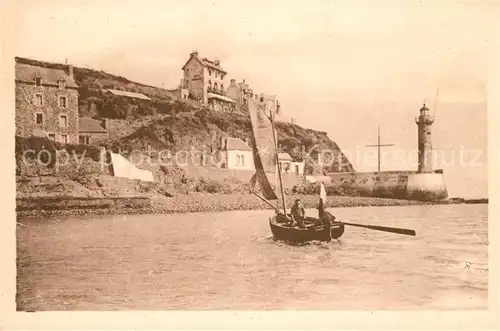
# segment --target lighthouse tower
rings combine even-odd
[[[423,107],[420,110],[420,116],[415,118],[415,121],[418,127],[418,173],[429,173],[433,172],[432,146],[431,139],[431,126],[434,121],[434,119],[429,110],[424,103]]]

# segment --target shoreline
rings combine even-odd
[[[146,196],[81,197],[69,196],[24,196],[16,199],[16,210],[17,218],[45,218],[65,216],[85,216],[137,214],[176,214],[206,212],[218,212],[244,210],[271,210],[271,207],[252,194],[223,194],[194,193],[186,195],[179,195],[172,197],[167,197],[158,195]],[[460,204],[487,204],[489,199],[451,199],[431,202],[427,201],[404,200],[384,198],[335,196],[329,196],[325,208],[381,207],[424,205]],[[300,198],[303,202],[305,209],[311,209],[317,207],[319,197],[315,195],[289,195],[286,202],[288,210],[295,199]],[[282,208],[280,201],[270,201],[278,210]]]

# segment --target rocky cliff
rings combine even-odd
[[[193,100],[181,100],[167,90],[131,81],[124,77],[114,75],[94,69],[74,67],[75,80],[79,86],[79,115],[92,117],[97,119],[108,118],[111,124],[120,122],[120,132],[109,132],[112,139],[106,146],[125,151],[134,149],[145,151],[149,149],[177,151],[188,150],[195,146],[214,150],[219,148],[220,138],[226,136],[238,137],[244,140],[251,135],[250,117],[243,115],[214,113]],[[343,154],[337,144],[328,137],[326,133],[302,127],[294,124],[277,122],[278,142],[284,152],[289,153],[295,161],[306,161],[305,173],[316,174],[334,171],[353,172],[353,166]],[[106,89],[116,89],[140,93],[148,96],[152,100],[142,100],[112,95]],[[66,68],[63,64],[43,62],[18,57],[16,61],[45,67]],[[323,154],[323,166],[318,166],[318,151],[330,151]]]

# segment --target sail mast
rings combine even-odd
[[[271,126],[272,127],[274,144],[276,146],[275,151],[275,157],[277,166],[279,182],[281,190],[282,199],[284,215],[286,216],[287,215],[286,210],[286,204],[284,190],[282,182],[281,168],[279,164],[279,160],[277,146],[277,139],[275,130],[274,125],[274,114],[272,110],[270,110],[270,114]]]

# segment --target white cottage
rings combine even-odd
[[[279,154],[278,152],[278,159],[280,168],[283,174],[293,174],[302,175],[304,172],[304,162],[297,162],[293,161],[292,157],[287,153],[280,152]]]
[[[229,137],[225,139],[225,145],[223,149],[225,153],[224,158],[225,158],[224,167],[228,169],[241,170],[254,170],[254,164],[252,148],[240,138]]]

